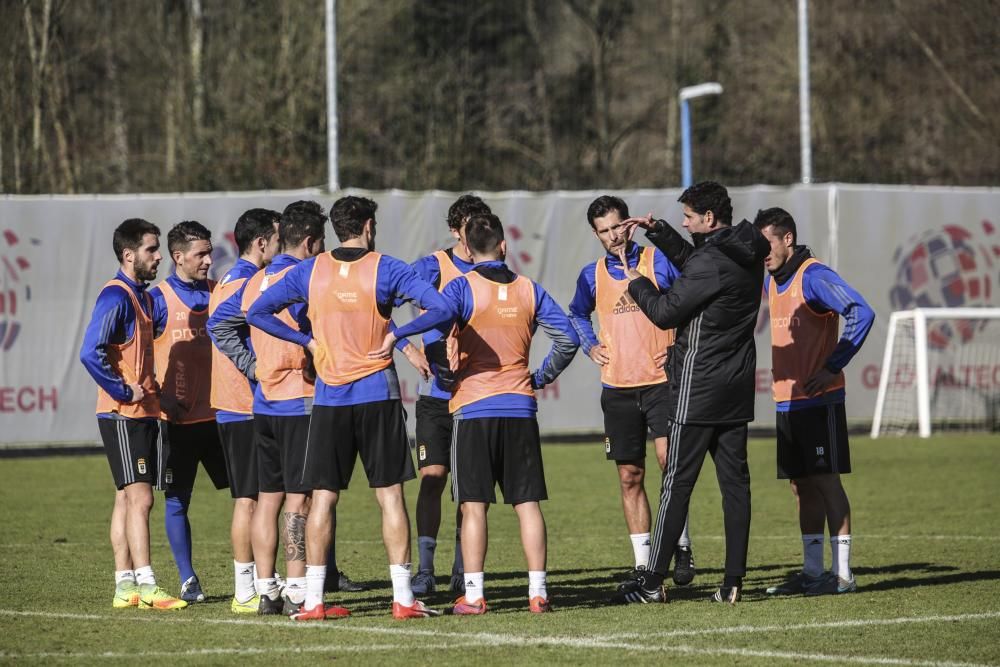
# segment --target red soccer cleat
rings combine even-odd
[[[427,607],[424,603],[418,600],[414,600],[413,604],[409,606],[405,606],[398,602],[393,602],[392,609],[392,616],[396,619],[401,620],[417,618],[424,618],[436,616],[440,616],[441,612]]]
[[[455,602],[452,612],[453,615],[481,615],[486,613],[487,609],[485,598],[480,598],[478,601],[471,603],[466,600],[465,596],[460,596]]]
[[[536,596],[529,599],[529,611],[533,613],[546,613],[552,611],[552,607],[548,599],[543,598],[540,596]]]
[[[291,615],[290,618],[295,621],[307,621],[324,620],[328,618],[342,618],[350,615],[350,611],[346,608],[332,605],[324,607],[324,604],[318,604],[310,609],[304,609]]]

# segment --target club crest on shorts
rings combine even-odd
[[[146,474],[147,470],[145,458],[139,458],[136,463],[137,471],[141,474]]]
[[[426,447],[424,444],[420,444],[418,448],[418,457],[420,461],[426,460],[427,456]]]
[[[606,454],[610,454],[611,446],[609,437],[605,437],[605,452]]]

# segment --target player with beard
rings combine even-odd
[[[116,275],[100,292],[82,343],[80,359],[98,385],[97,412],[99,428],[117,491],[111,518],[110,538],[114,554],[116,586],[113,601],[113,608],[135,607],[168,610],[185,608],[188,603],[170,595],[157,585],[150,561],[149,514],[153,504],[152,486],[157,477],[157,442],[160,407],[154,371],[152,301],[147,291],[148,281],[154,279],[162,257],[159,248],[159,228],[143,219],[127,219],[116,228],[112,246],[121,267]]]
[[[605,422],[605,452],[607,459],[616,462],[625,518],[633,551],[635,568],[626,581],[632,580],[647,568],[651,542],[651,513],[644,485],[647,435],[652,435],[659,469],[664,469],[668,448],[669,414],[667,410],[666,394],[668,378],[664,368],[668,349],[673,343],[674,330],[662,330],[649,321],[628,294],[627,268],[634,269],[651,280],[658,289],[665,292],[681,272],[656,248],[639,246],[625,235],[625,222],[629,217],[628,205],[618,197],[606,195],[593,200],[587,211],[588,222],[607,253],[604,257],[585,266],[579,275],[576,293],[569,307],[570,319],[586,353],[600,368],[602,385],[601,404]],[[688,526],[686,521],[675,552],[673,579],[677,585],[688,585],[696,575]],[[600,333],[595,335],[591,317],[596,310]],[[619,254],[623,250],[629,266],[623,266]]]

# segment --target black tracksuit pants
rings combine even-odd
[[[750,523],[750,478],[747,460],[747,424],[699,425],[670,423],[667,461],[663,475],[659,512],[651,542],[649,569],[662,576],[666,575],[687,517],[690,497],[707,452],[713,456],[722,497],[726,543],[725,575],[745,577]]]

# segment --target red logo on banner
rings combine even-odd
[[[2,233],[2,253],[0,253],[0,350],[7,351],[14,345],[21,330],[21,325],[19,315],[25,304],[31,300],[31,287],[26,280],[26,275],[32,266],[25,254],[27,247],[14,231],[5,229]],[[35,246],[40,245],[40,240],[28,238],[27,243]]]
[[[997,236],[995,225],[986,219],[981,224],[981,234],[976,238],[977,230],[955,225],[945,225],[939,229],[926,231],[897,248],[893,256],[897,269],[895,280],[889,294],[893,310],[940,307],[981,307],[994,305],[993,294],[1000,279],[1000,240]],[[928,342],[933,349],[943,349],[953,343],[968,344],[986,324],[987,320],[935,320],[928,325]]]

